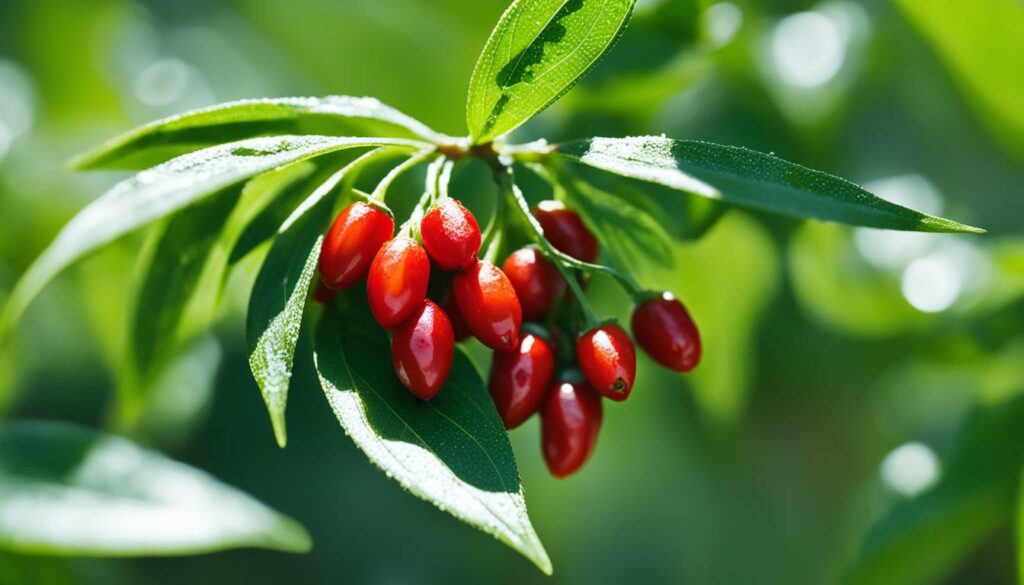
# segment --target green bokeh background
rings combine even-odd
[[[1024,5],[1016,0],[953,3],[916,0],[852,2],[654,0],[643,2],[620,44],[581,86],[517,132],[516,139],[662,134],[747,146],[876,187],[880,193],[989,230],[988,236],[902,236],[729,210],[701,239],[678,244],[675,270],[640,264],[636,275],[644,284],[671,289],[687,303],[705,334],[705,361],[696,373],[681,377],[661,371],[643,357],[637,387],[627,404],[608,404],[596,454],[581,473],[563,482],[550,478],[540,457],[537,420],[511,433],[533,522],[556,567],[550,579],[506,547],[404,492],[371,465],[339,428],[315,380],[308,334],[300,343],[289,405],[289,445],[279,451],[245,357],[241,321],[247,292],[236,285],[214,335],[196,344],[132,436],[219,477],[305,524],[316,542],[309,556],[246,550],[183,558],[114,560],[58,559],[0,553],[0,583],[350,582],[355,583],[834,583],[847,572],[871,523],[908,498],[882,478],[880,463],[898,446],[918,441],[944,459],[974,406],[1003,404],[1024,389]],[[506,3],[495,0],[236,0],[230,1],[8,0],[0,4],[0,297],[75,211],[121,177],[110,173],[74,174],[64,169],[67,158],[135,125],[183,110],[246,97],[343,94],[375,96],[449,134],[464,134],[464,97],[475,58]],[[0,356],[0,402],[7,417],[69,420],[104,428],[112,418],[117,347],[137,239],[97,254],[49,287],[21,323],[15,350]],[[927,583],[1013,583],[1016,575],[1015,507],[1008,505],[998,526],[937,569]],[[590,293],[601,314],[627,317],[627,298],[608,282],[596,281]],[[924,291],[954,286],[953,299],[930,313],[919,307]],[[1022,442],[1023,420],[1016,436],[986,437],[990,441]]]

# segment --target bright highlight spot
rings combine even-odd
[[[0,160],[2,160],[6,155],[14,138],[13,135],[1,119],[0,122]]]
[[[27,72],[17,63],[0,59],[0,160],[3,159],[16,139],[31,128],[34,116],[34,92],[31,80]]]
[[[840,71],[846,56],[846,43],[837,24],[831,19],[820,12],[801,12],[789,16],[781,20],[774,29],[771,42],[772,55],[779,75],[784,81],[797,87],[812,88],[823,85],[829,81]]]
[[[179,59],[162,59],[152,63],[142,70],[135,84],[135,92],[138,99],[146,105],[155,106],[167,105],[181,98],[187,89],[190,71],[190,67]]]
[[[903,295],[911,305],[922,312],[933,313],[946,310],[956,301],[962,290],[963,284],[960,273],[955,265],[947,258],[937,255],[931,255],[913,261],[903,273],[901,288]]]
[[[854,233],[856,246],[862,257],[870,263],[881,268],[899,271],[912,261],[929,253],[944,236],[935,234],[864,228],[857,228]],[[864,185],[865,189],[893,203],[932,215],[941,215],[943,208],[943,198],[936,188],[924,177],[917,175],[902,175],[869,182]]]
[[[909,442],[895,449],[886,456],[880,465],[880,475],[885,486],[897,493],[910,497],[917,495],[931,486],[938,480],[940,469],[938,458],[928,446],[918,442]]]
[[[740,8],[730,2],[723,2],[710,6],[702,15],[702,26],[706,36],[712,45],[717,48],[725,46],[735,38],[743,22],[743,14]]]
[[[983,250],[968,241],[945,236],[935,247],[934,251],[927,255],[914,261],[904,270],[902,280],[902,292],[911,305],[924,312],[937,312],[947,309],[961,298],[973,292],[986,290],[993,276],[992,260]]]

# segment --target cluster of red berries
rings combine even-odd
[[[579,469],[593,450],[602,418],[601,396],[620,402],[629,396],[636,376],[636,351],[628,334],[615,323],[604,323],[579,334],[573,347],[562,352],[558,327],[545,328],[530,322],[542,322],[561,300],[574,301],[561,272],[533,246],[512,252],[500,268],[478,257],[482,236],[474,216],[457,200],[445,198],[430,208],[419,223],[420,243],[407,236],[394,237],[394,221],[389,212],[370,203],[357,202],[341,212],[324,238],[319,265],[322,283],[316,297],[325,302],[335,291],[366,280],[370,310],[380,326],[392,331],[391,351],[394,369],[401,383],[418,398],[430,401],[442,387],[451,368],[455,343],[472,335],[494,351],[488,387],[506,429],[516,428],[536,412],[541,412],[542,450],[551,474],[563,478]],[[697,329],[683,305],[667,293],[643,300],[633,313],[632,328],[639,345],[661,365],[684,373],[695,367],[702,353]],[[532,210],[547,240],[558,250],[583,262],[594,263],[599,253],[598,242],[576,213],[555,202],[545,202]],[[427,298],[432,263],[437,268],[455,275],[440,305]]]

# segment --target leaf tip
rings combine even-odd
[[[506,543],[529,559],[537,568],[547,576],[553,575],[553,565],[542,543],[531,526],[527,525],[525,533],[520,535],[522,539],[517,542],[513,542],[506,540]]]
[[[96,151],[88,151],[75,155],[64,163],[65,169],[69,171],[82,171],[93,170],[95,169],[98,158]]]
[[[937,216],[926,215],[921,221],[922,226],[928,231],[945,233],[985,234],[989,232],[985,229],[964,224]]]
[[[276,414],[271,416],[273,431],[277,445],[282,449],[286,447],[287,439],[286,429],[283,414]]]
[[[547,576],[553,576],[553,566],[549,558],[542,548],[540,551],[543,555],[543,557],[532,560],[538,568]]]
[[[313,545],[313,541],[308,531],[298,522],[286,516],[281,516],[278,521],[275,530],[272,531],[272,547],[281,551],[300,554],[305,554],[311,552]]]

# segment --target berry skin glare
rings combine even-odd
[[[686,308],[671,293],[665,292],[660,296],[645,301],[634,310],[631,321],[631,327],[637,343],[658,363],[664,367],[679,372],[688,372],[694,369],[699,363],[702,353],[701,339],[697,328]]]
[[[396,329],[392,341],[392,360],[394,369],[400,381],[409,391],[422,400],[430,400],[438,393],[444,384],[450,371],[454,354],[454,336],[450,321],[444,312],[433,301],[425,300],[413,315]]]
[[[518,344],[520,328],[522,324],[522,313],[517,295],[506,275],[498,268],[489,262],[479,261],[463,273],[459,273],[454,279],[453,290],[460,312],[468,327],[482,343],[497,351],[513,351]]]
[[[467,269],[476,261],[481,243],[481,235],[479,227],[473,215],[459,201],[452,199],[445,199],[429,210],[421,222],[420,231],[424,246],[431,259],[441,269],[449,271],[461,271]]]
[[[538,410],[546,392],[550,386],[555,367],[556,357],[553,344],[545,337],[531,333],[524,333],[515,352],[494,352],[488,387],[489,391],[506,429],[510,430],[519,426]]]
[[[543,456],[551,474],[558,478],[564,478],[578,471],[591,455],[595,446],[602,420],[602,405],[600,396],[584,382],[559,381],[555,383],[549,392],[542,410],[541,437]]]
[[[503,263],[502,268],[516,292],[522,308],[523,318],[529,321],[540,320],[549,312],[555,300],[565,294],[567,287],[566,282],[554,265],[547,261],[537,249],[528,247],[514,252]]]
[[[367,291],[371,311],[379,324],[386,329],[393,329],[407,319],[425,300],[430,274],[430,262],[424,249],[414,241],[405,237],[398,237],[385,244],[376,255],[371,266],[368,278]]]
[[[324,284],[331,289],[343,289],[354,285],[366,278],[372,262],[381,247],[391,238],[394,231],[394,220],[390,215],[377,208],[362,202],[357,202],[344,209],[337,217],[325,236],[321,249],[319,261],[319,270]]]
[[[634,345],[624,330],[616,324],[610,323],[595,328],[580,336],[576,344],[576,356],[579,366],[589,383],[598,393],[614,401],[623,401],[629,396],[635,380],[636,368],[636,358]]]

